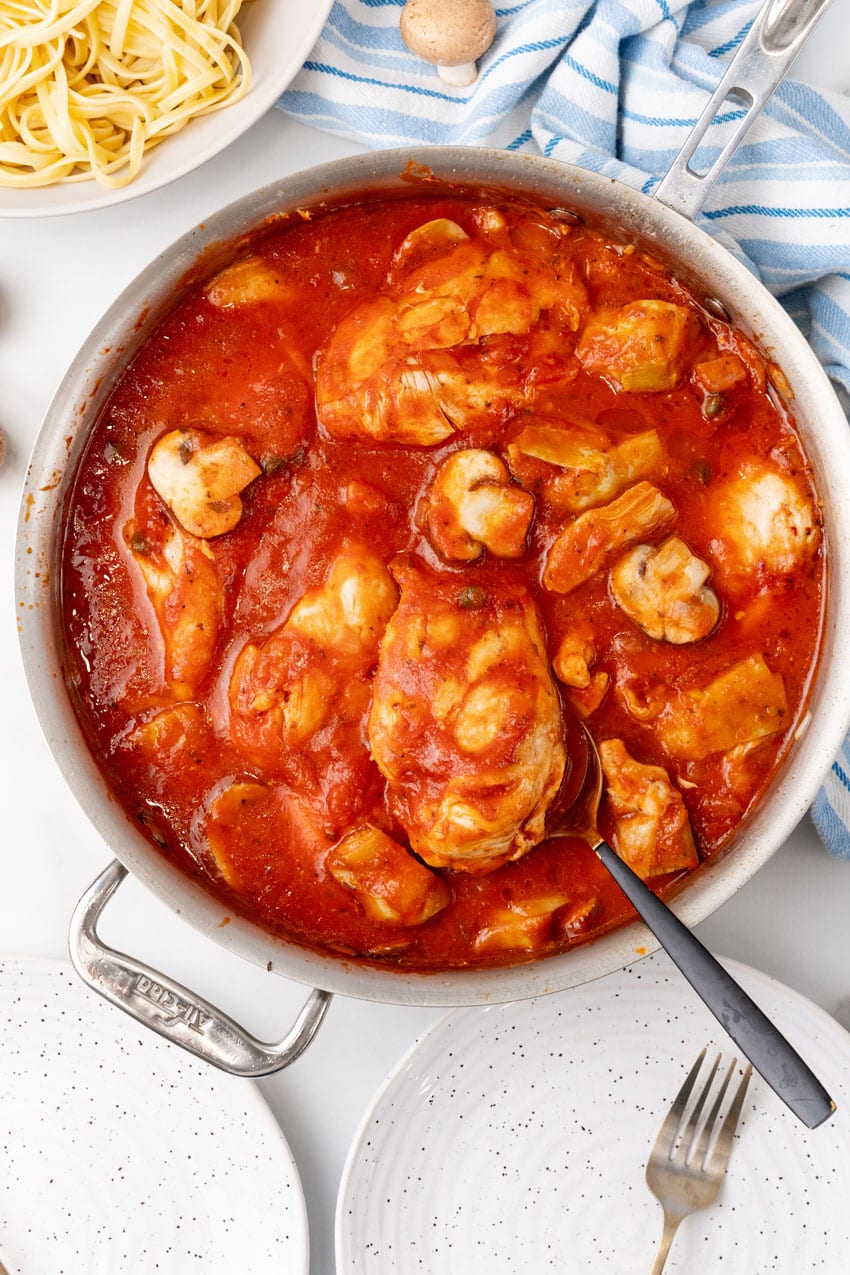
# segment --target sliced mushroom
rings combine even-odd
[[[717,595],[706,583],[711,571],[709,565],[694,555],[682,539],[672,535],[655,548],[646,544],[637,545],[616,562],[609,573],[609,587],[615,600],[621,608],[649,637],[679,645],[699,641],[713,630],[719,617],[720,607]]]
[[[509,472],[501,459],[491,452],[480,449],[467,449],[453,454],[441,464],[427,498],[426,527],[434,548],[448,561],[470,561],[480,557],[485,547],[497,557],[518,558],[524,552],[528,530],[534,511],[534,499],[528,492],[511,484]]]
[[[237,439],[230,436],[219,438],[196,429],[177,429],[162,435],[152,449],[148,462],[148,475],[154,488],[184,529],[192,535],[204,539],[216,537],[234,529],[241,517],[244,508],[239,493],[261,474],[261,469]]]

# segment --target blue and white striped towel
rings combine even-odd
[[[511,0],[497,8],[498,30],[493,46],[479,63],[479,79],[467,89],[446,87],[432,68],[408,52],[398,33],[402,0],[336,0],[321,39],[278,105],[303,122],[376,147],[450,143],[491,145],[552,156],[616,178],[649,193],[669,166],[722,74],[723,63],[747,33],[762,0]],[[850,98],[789,81],[781,87],[716,186],[699,222],[755,272],[801,326],[838,389],[850,394]],[[829,851],[850,859],[850,740],[822,787],[811,812]],[[719,115],[696,159],[705,167],[723,145],[740,108]]]

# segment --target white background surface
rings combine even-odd
[[[17,506],[28,455],[49,400],[79,345],[113,298],[162,249],[213,210],[285,173],[355,151],[351,144],[302,128],[274,110],[227,150],[193,174],[164,189],[107,210],[58,218],[0,220],[0,427],[7,433],[8,453],[0,472],[0,598],[0,671],[0,793],[3,815],[3,882],[0,891],[0,955],[65,957],[68,921],[76,900],[111,857],[68,793],[43,742],[20,671],[14,615],[12,565]],[[346,1150],[374,1090],[418,1032],[442,1012],[378,1006],[336,998],[313,1046],[290,1070],[261,1082],[299,1164],[310,1216],[313,1275],[333,1272],[333,1209]],[[850,864],[830,859],[805,821],[757,877],[699,929],[702,939],[715,950],[760,968],[805,994],[850,1026]],[[282,1035],[305,990],[240,962],[190,930],[131,879],[106,911],[102,937],[171,974],[238,1017],[255,1033],[273,1040]],[[837,0],[796,67],[795,77],[845,92],[850,88],[846,39],[850,0]],[[850,1268],[849,1255],[834,1275]]]

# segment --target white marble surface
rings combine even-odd
[[[0,597],[0,665],[5,675],[0,737],[0,790],[4,812],[4,881],[0,896],[0,955],[65,958],[68,918],[78,897],[111,857],[69,795],[42,740],[20,671],[13,606],[12,553],[19,495],[28,454],[51,396],[80,343],[113,298],[161,249],[204,216],[236,197],[290,171],[355,151],[351,144],[306,130],[273,111],[240,140],[197,172],[167,188],[112,209],[54,219],[0,221],[0,424],[8,438],[8,454],[0,472]],[[333,1270],[333,1213],[338,1182],[347,1147],[372,1093],[403,1051],[440,1011],[383,1007],[337,998],[314,1045],[290,1070],[260,1083],[289,1141],[301,1172],[310,1215],[313,1275],[330,1275]],[[699,930],[713,949],[756,966],[793,986],[850,1025],[850,864],[829,859],[806,821],[758,876]],[[279,1035],[304,997],[303,989],[240,962],[199,937],[131,879],[108,910],[102,928],[104,938],[177,977],[238,1016],[258,1035]],[[797,67],[796,75],[844,92],[850,88],[845,36],[850,0],[838,0]]]

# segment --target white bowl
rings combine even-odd
[[[332,0],[247,0],[236,19],[252,66],[252,83],[245,97],[220,111],[193,119],[184,129],[165,140],[145,157],[139,175],[125,187],[110,189],[92,180],[28,189],[0,187],[0,217],[30,217],[55,215],[93,210],[126,201],[159,188],[197,168],[234,141],[274,104],[303,64],[321,32],[332,5]]]

